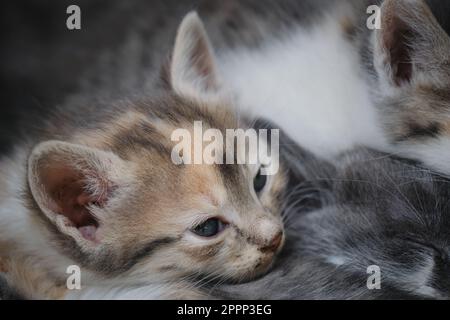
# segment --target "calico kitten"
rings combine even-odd
[[[448,150],[450,144],[449,126],[450,114],[450,42],[448,16],[450,9],[448,2],[429,1],[441,18],[442,24],[438,22],[427,4],[424,0],[408,1],[391,1],[383,1],[381,9],[381,30],[372,34],[369,42],[363,42],[361,51],[368,73],[371,77],[368,83],[370,84],[374,103],[379,112],[380,121],[389,143],[387,150],[422,162],[427,166],[450,175],[449,155]],[[368,64],[367,57],[371,57]]]
[[[225,82],[236,95],[238,103],[257,115],[275,121],[298,143],[321,157],[331,157],[357,145],[363,145],[421,161],[427,166],[445,173],[450,173],[447,150],[449,145],[450,73],[450,26],[447,19],[450,6],[443,1],[428,1],[433,11],[424,0],[312,1],[305,0],[297,2],[297,9],[308,8],[310,14],[307,18],[301,16],[299,21],[279,19],[286,26],[279,29],[277,36],[269,35],[254,48],[232,46],[230,50],[223,50],[218,59],[223,71]],[[377,4],[381,10],[381,29],[370,30],[367,26],[367,7]],[[267,23],[261,19],[253,23],[262,31]],[[438,13],[439,22],[432,13]],[[234,21],[232,16],[223,19]]]
[[[164,83],[160,88],[121,100],[88,101],[83,93],[71,98],[39,130],[28,132],[26,141],[16,146],[15,151],[0,161],[0,242],[2,263],[7,281],[25,298],[80,298],[95,292],[90,298],[99,298],[106,287],[109,295],[125,288],[146,287],[146,298],[200,298],[202,293],[190,288],[192,279],[218,279],[230,281],[248,280],[267,271],[285,241],[280,212],[282,197],[286,182],[283,169],[273,176],[261,176],[261,165],[175,165],[170,157],[175,143],[171,139],[171,133],[178,127],[193,131],[194,121],[203,121],[203,126],[221,130],[251,127],[251,123],[235,112],[233,103],[221,89],[213,55],[202,24],[195,13],[190,13],[183,21],[178,31],[170,63],[163,70]],[[74,264],[81,268],[83,290],[68,292],[66,285],[66,269]],[[245,148],[245,141],[241,141],[235,148]],[[137,297],[129,289],[127,297]]]

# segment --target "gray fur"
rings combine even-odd
[[[229,298],[252,299],[444,299],[450,298],[450,211],[448,199],[450,195],[449,180],[406,160],[393,158],[371,150],[357,149],[344,154],[331,164],[314,158],[292,144],[283,152],[303,161],[294,161],[291,177],[297,176],[298,186],[291,191],[291,205],[286,211],[288,233],[286,247],[270,273],[255,282],[237,285],[211,286],[205,289],[214,296]],[[366,284],[368,279],[367,268],[374,264],[381,268],[381,290],[369,290]],[[336,257],[340,257],[342,264],[336,265]]]
[[[0,300],[17,300],[21,299],[20,295],[18,295],[16,291],[12,288],[10,286],[4,278],[0,272]]]

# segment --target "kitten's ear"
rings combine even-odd
[[[214,55],[207,35],[202,22],[196,12],[190,12],[183,20],[178,30],[170,66],[170,83],[172,88],[179,94],[193,98],[202,98],[203,96],[214,95],[219,90],[219,79]]]
[[[113,153],[74,144],[56,141],[49,141],[40,144],[33,149],[28,161],[28,182],[31,193],[38,207],[57,228],[61,232],[74,238],[79,244],[94,243],[100,242],[98,231],[99,226],[103,223],[101,213],[102,209],[117,197],[117,193],[129,175],[124,161]]]
[[[382,80],[392,86],[400,87],[411,82],[419,77],[421,73],[435,71],[439,64],[448,59],[450,50],[450,38],[442,28],[427,5],[424,0],[384,0],[381,10],[381,30],[376,31],[374,50],[375,67]]]

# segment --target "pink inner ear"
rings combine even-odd
[[[88,209],[88,205],[103,205],[106,199],[99,199],[89,194],[86,190],[86,184],[81,174],[70,167],[62,165],[55,165],[46,168],[41,176],[41,180],[51,198],[56,206],[53,210],[57,213],[67,217],[72,224],[78,229],[83,237],[89,240],[95,240],[95,233],[98,226],[98,222]]]
[[[59,209],[59,213],[65,216],[78,228],[85,226],[92,225],[98,226],[94,216],[89,211],[87,207],[91,204],[95,202],[95,199],[85,192],[83,184],[79,181],[71,181],[65,185],[61,186],[57,192],[58,199],[57,201]]]
[[[84,226],[79,228],[79,231],[84,238],[91,241],[95,242],[99,241],[98,240],[96,236],[97,227],[95,226],[90,225],[88,226]]]

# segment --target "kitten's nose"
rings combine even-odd
[[[276,252],[280,246],[283,238],[283,232],[281,231],[278,233],[277,233],[267,246],[261,248],[260,250],[263,252]]]

